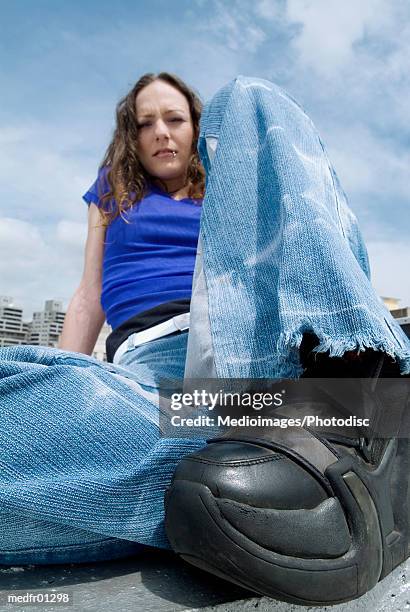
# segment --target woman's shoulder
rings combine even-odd
[[[104,165],[106,166],[100,166],[98,170],[97,176],[94,182],[83,196],[83,200],[88,204],[94,203],[98,206],[101,206],[102,200],[105,195],[109,193],[111,189],[109,184],[108,175],[111,166]]]

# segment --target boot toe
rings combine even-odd
[[[293,460],[274,450],[249,443],[226,441],[210,445],[184,458],[177,468],[166,499],[168,536],[174,549],[182,555],[186,550],[186,540],[193,540],[196,536],[187,534],[187,523],[181,520],[181,516],[186,515],[190,507],[196,507],[195,495],[212,501],[212,510],[223,524],[228,525],[243,540],[279,554],[303,558],[328,558],[342,556],[349,548],[351,540],[344,514],[338,500],[329,496],[322,484],[309,472]],[[193,518],[196,534],[200,531],[198,514],[198,523]]]
[[[227,499],[252,506],[263,508],[289,509],[313,508],[329,497],[321,484],[305,469],[281,453],[253,444],[232,441],[208,445],[203,449],[184,458],[178,466],[172,482],[181,480],[198,483],[207,487],[215,497]]]

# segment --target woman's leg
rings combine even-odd
[[[339,357],[348,351],[369,349],[385,352],[398,362],[401,374],[410,374],[410,342],[381,301],[371,285],[367,254],[357,222],[312,122],[297,103],[280,88],[266,80],[240,76],[220,90],[206,106],[202,115],[199,151],[207,173],[207,186],[201,218],[201,228],[191,307],[191,327],[187,357],[187,373],[192,377],[271,378],[296,378],[303,372],[299,349],[304,333],[314,333],[319,341],[316,351]],[[217,140],[216,154],[210,155],[209,139]]]
[[[389,407],[396,407],[396,416],[403,417],[398,437],[366,438],[361,426],[335,431],[315,431],[299,426],[234,427],[200,451],[181,460],[167,498],[167,532],[174,549],[193,564],[260,593],[299,604],[320,605],[339,603],[357,597],[372,587],[410,554],[410,495],[409,390],[405,376],[410,374],[410,341],[381,302],[370,283],[366,251],[358,227],[312,122],[288,95],[269,81],[240,76],[221,90],[205,108],[201,120],[200,153],[207,172],[207,189],[201,220],[201,230],[191,306],[191,320],[197,323],[190,331],[186,371],[188,376],[255,379],[294,378],[306,375],[343,378],[338,397],[323,393],[315,403],[308,394],[298,402],[285,402],[279,416],[337,418],[354,414],[356,399],[373,425],[389,421]],[[363,394],[360,379],[379,375],[386,354],[396,369],[390,390],[372,386]],[[207,137],[218,140],[215,156],[211,159],[207,145]],[[349,352],[361,352],[361,362],[349,361]],[[359,387],[346,380],[346,376],[358,377]]]
[[[158,423],[158,405],[156,389],[155,358],[161,365],[161,375],[174,377],[181,372],[186,340],[182,333],[179,338],[151,342],[149,346],[135,350],[133,359],[124,368],[102,363],[79,354],[44,348],[24,346],[0,349],[0,437],[1,459],[0,486],[0,518],[2,526],[0,537],[0,563],[60,563],[114,558],[138,552],[143,544],[165,548],[169,546],[163,527],[163,495],[177,464],[184,455],[204,445],[200,440],[173,440],[160,438]],[[144,354],[143,365],[137,366],[138,354]],[[175,369],[173,356],[180,365]]]
[[[167,380],[180,380],[184,378],[186,356],[188,337],[188,331],[179,333],[175,333],[141,345],[123,354],[118,365],[128,370],[144,389],[151,392],[157,397],[162,383]]]

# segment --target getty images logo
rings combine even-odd
[[[195,390],[191,393],[173,393],[171,396],[171,409],[177,411],[184,407],[205,407],[212,411],[216,407],[249,407],[255,410],[261,410],[265,407],[269,407],[273,406],[277,407],[282,406],[285,390],[273,394],[265,392],[263,393],[251,393],[247,392],[241,393],[235,393],[225,392],[221,390],[215,393],[208,392],[203,390]]]

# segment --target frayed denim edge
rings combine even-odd
[[[367,349],[384,352],[391,357],[399,364],[401,376],[410,374],[410,352],[396,348],[393,343],[370,336],[363,336],[356,334],[349,336],[336,337],[331,337],[312,327],[304,326],[295,331],[282,333],[279,338],[277,344],[278,357],[277,364],[277,368],[280,373],[278,376],[288,378],[298,378],[303,373],[304,369],[300,361],[300,355],[299,350],[304,333],[310,332],[315,334],[319,340],[319,345],[314,348],[312,352],[317,353],[324,353],[329,352],[329,357],[342,357],[345,352],[350,351],[363,351]]]

